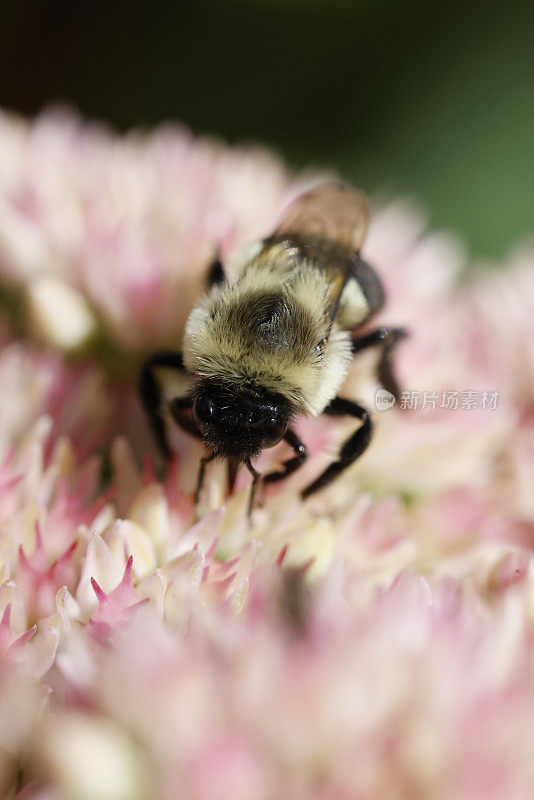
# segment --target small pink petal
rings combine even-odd
[[[11,617],[12,603],[8,603],[5,608],[0,625],[0,652],[5,652],[10,644],[13,638],[10,627]]]
[[[14,653],[27,644],[37,631],[37,625],[33,625],[33,626],[20,636],[16,639],[14,641],[9,648],[9,654]]]
[[[95,579],[91,576],[90,581],[98,601],[100,608],[104,607],[109,601],[107,595],[103,591]]]
[[[281,568],[286,557],[289,549],[289,545],[286,544],[281,550],[276,560],[276,565],[280,568]]]

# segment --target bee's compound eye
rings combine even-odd
[[[273,417],[266,422],[265,426],[266,446],[273,446],[279,442],[283,437],[287,429],[287,425],[285,421],[277,417]]]
[[[193,415],[195,420],[201,429],[212,421],[214,414],[214,406],[211,400],[201,396],[195,400],[193,408]]]

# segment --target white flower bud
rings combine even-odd
[[[69,800],[140,800],[146,793],[146,779],[133,744],[119,727],[112,723],[98,718],[79,715],[67,715],[53,721],[47,736],[43,737],[43,755],[46,766],[61,789],[62,795]]]
[[[60,279],[46,275],[42,275],[31,281],[27,290],[26,303],[30,326],[37,337],[46,343],[63,350],[72,351],[86,344],[96,329],[96,321],[84,297]]]

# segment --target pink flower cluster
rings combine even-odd
[[[20,800],[383,800],[530,800],[534,793],[534,670],[534,499],[534,357],[534,253],[520,250],[503,270],[463,276],[464,256],[453,237],[428,232],[420,213],[401,201],[375,209],[365,252],[384,280],[389,300],[378,321],[409,327],[410,337],[398,348],[398,374],[409,392],[498,392],[496,406],[374,410],[376,433],[368,453],[330,487],[303,504],[298,492],[333,454],[348,431],[344,421],[300,420],[299,430],[313,453],[308,464],[283,484],[267,488],[250,525],[246,519],[248,477],[240,474],[234,495],[225,499],[222,465],[211,468],[200,509],[193,508],[192,487],[201,446],[177,431],[176,456],[162,481],[134,389],[135,371],[150,348],[179,345],[183,325],[216,248],[226,257],[268,231],[280,210],[313,176],[296,179],[268,152],[195,139],[177,127],[121,137],[56,111],[29,123],[6,114],[0,116],[0,448],[0,796]],[[371,352],[357,359],[343,392],[374,408],[377,388]],[[262,456],[260,468],[286,457],[283,444]]]

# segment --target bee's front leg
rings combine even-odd
[[[199,505],[198,504],[204,480],[206,465],[212,461],[215,457],[215,453],[211,453],[211,454],[201,459],[197,479],[197,483],[195,492],[194,501],[195,506]]]
[[[369,412],[365,408],[353,401],[340,397],[335,397],[325,409],[323,413],[336,416],[352,416],[361,420],[362,424],[342,445],[338,460],[329,465],[318,478],[302,491],[303,499],[330,484],[337,476],[351,465],[355,460],[361,456],[368,446],[372,435],[373,427]]]
[[[261,474],[253,467],[249,458],[247,458],[244,463],[249,471],[253,477],[253,481],[251,487],[248,506],[247,515],[250,520],[254,504],[254,501],[258,486],[261,479]]]
[[[292,430],[288,430],[283,438],[292,448],[295,452],[295,456],[283,462],[281,470],[269,473],[263,477],[264,483],[270,483],[279,481],[284,479],[297,470],[305,461],[307,457],[307,450],[304,444]]]

